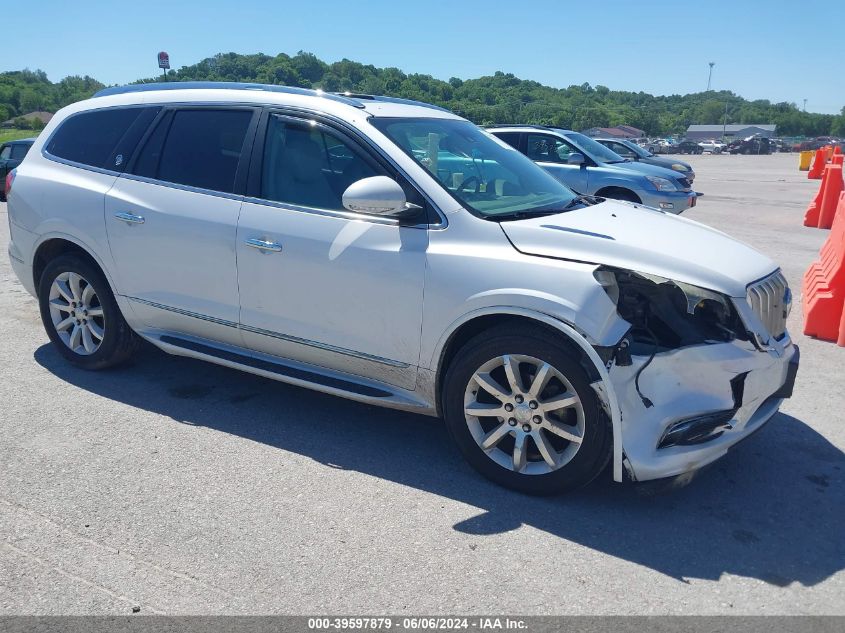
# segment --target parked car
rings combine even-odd
[[[141,338],[169,353],[199,359],[358,401],[442,418],[469,463],[494,481],[529,493],[550,493],[585,485],[611,463],[614,480],[646,480],[685,474],[713,462],[768,421],[791,391],[799,354],[785,326],[791,298],[785,279],[773,260],[717,231],[640,205],[580,197],[516,150],[462,118],[434,106],[385,97],[341,96],[301,89],[250,84],[177,83],[108,88],[57,113],[7,183],[11,264],[24,287],[37,298],[44,326],[57,354],[84,370],[103,370],[131,358]],[[302,393],[294,414],[319,415]],[[332,422],[320,422],[321,433],[330,432]],[[406,446],[406,459],[414,459],[414,445]]]
[[[655,141],[653,153],[658,154],[671,154],[676,153],[675,143],[670,140],[666,139],[659,139]]]
[[[726,151],[731,154],[771,154],[771,149],[769,139],[764,137],[753,136],[740,140],[734,141],[728,145]]]
[[[690,182],[679,172],[652,165],[626,160],[600,143],[582,134],[567,130],[541,126],[500,126],[489,128],[490,132],[520,151],[539,164],[561,182],[579,193],[635,202],[674,213],[680,213],[696,204],[696,194],[692,191]]]
[[[677,153],[682,154],[702,154],[704,150],[699,144],[694,141],[684,140],[677,144],[676,147]]]
[[[689,183],[693,183],[695,176],[694,170],[689,164],[679,160],[669,159],[657,156],[635,143],[625,140],[596,138],[595,140],[611,150],[615,153],[627,160],[645,163],[673,170],[683,174]]]
[[[9,172],[19,165],[28,152],[36,138],[29,138],[13,141],[9,141],[0,145],[0,183],[4,183]],[[5,201],[5,193],[0,190],[0,202]]]
[[[722,152],[726,146],[726,144],[718,141],[712,140],[708,140],[697,143],[703,152],[709,152],[713,154],[717,154]]]

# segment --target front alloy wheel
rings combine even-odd
[[[529,475],[544,474],[557,470],[569,463],[577,453],[583,440],[585,424],[583,406],[573,386],[562,373],[545,361],[527,355],[503,355],[489,361],[477,369],[467,387],[464,398],[466,423],[476,443],[492,460],[504,468]]]
[[[468,341],[451,361],[445,377],[442,396],[444,418],[451,435],[468,462],[485,476],[502,485],[531,494],[552,494],[586,485],[602,472],[610,457],[612,446],[612,432],[609,421],[602,411],[587,372],[581,364],[576,350],[559,332],[521,321],[495,327]]]

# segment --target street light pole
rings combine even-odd
[[[805,97],[803,100],[803,111],[806,112],[806,106],[807,100]]]
[[[728,107],[728,103],[726,100],[725,105],[725,110],[723,122],[723,137],[722,135],[723,142],[726,137],[726,124]]]
[[[709,92],[711,89],[711,85],[712,73],[715,62],[709,62],[709,73],[708,78],[707,87],[706,91]]]

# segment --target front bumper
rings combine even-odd
[[[776,413],[783,399],[791,396],[797,370],[799,354],[797,346],[788,343],[780,350],[760,351],[749,342],[735,341],[731,343],[698,345],[658,354],[639,377],[640,390],[654,405],[647,408],[634,386],[636,374],[649,357],[634,356],[632,365],[627,367],[613,366],[609,373],[621,410],[621,433],[625,467],[631,480],[642,481],[671,477],[696,470],[725,455],[730,448],[756,431]],[[724,425],[710,436],[696,438],[692,434],[691,442],[666,445],[667,431],[689,420],[720,413],[729,413],[723,419]]]
[[[642,191],[638,193],[644,205],[675,214],[679,214],[691,207],[695,206],[696,202],[697,194],[691,191],[666,192],[652,191]]]

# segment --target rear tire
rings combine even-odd
[[[38,296],[42,321],[49,337],[58,352],[73,364],[88,370],[100,370],[120,364],[129,359],[137,349],[139,340],[123,318],[107,280],[100,269],[79,255],[62,255],[47,264],[39,281]]]
[[[457,353],[446,374],[443,397],[444,418],[450,433],[467,461],[484,476],[501,485],[525,493],[539,495],[555,494],[585,486],[602,472],[611,455],[612,432],[584,370],[558,334],[554,334],[541,327],[523,328],[517,333],[513,328],[499,327],[473,338]]]

